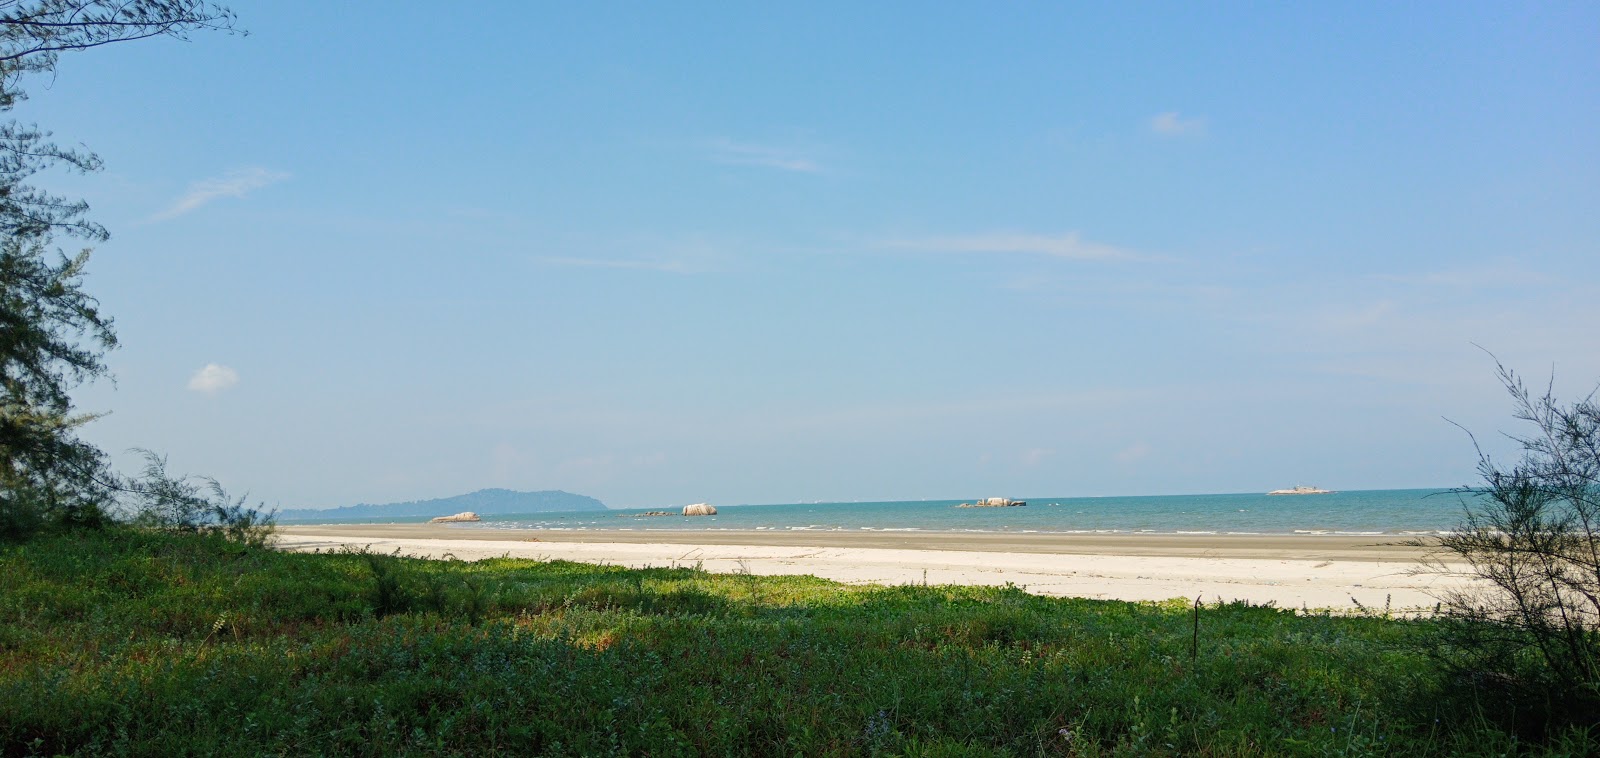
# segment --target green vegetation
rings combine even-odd
[[[108,529],[63,532],[0,548],[0,754],[56,754],[780,754],[1310,755],[1585,754],[1598,747],[1582,729],[1518,735],[1467,702],[1440,697],[1431,662],[1414,644],[1432,632],[1428,622],[1296,614],[1246,605],[1208,606],[1201,611],[1198,657],[1190,659],[1194,619],[1185,603],[1145,604],[1041,598],[1016,588],[850,587],[812,578],[708,574],[691,568],[643,570],[527,560],[421,561],[377,554],[283,554],[209,534]]]
[[[1444,668],[1460,679],[1472,679],[1488,698],[1527,707],[1534,704],[1550,723],[1586,723],[1600,727],[1600,411],[1593,394],[1569,405],[1558,401],[1550,388],[1535,396],[1514,372],[1497,362],[1499,377],[1515,403],[1514,417],[1535,427],[1531,435],[1510,437],[1522,449],[1520,458],[1508,466],[1479,453],[1484,486],[1464,489],[1465,523],[1438,542],[1447,554],[1471,567],[1467,570],[1483,582],[1444,597],[1437,654]],[[1435,568],[1448,572],[1456,569],[1439,563]]]
[[[13,120],[0,121],[0,540],[18,540],[51,525],[92,526],[107,520],[105,504],[131,488],[109,469],[104,452],[76,436],[79,428],[95,416],[76,413],[69,393],[82,383],[109,375],[102,355],[118,345],[111,319],[100,313],[97,300],[82,289],[88,249],[69,255],[55,247],[58,236],[101,243],[110,236],[102,226],[86,218],[88,203],[55,195],[34,186],[34,178],[53,169],[89,173],[101,169],[101,160],[88,151],[60,148],[45,130]],[[28,96],[22,84],[34,76],[54,77],[61,54],[160,36],[183,38],[196,30],[233,31],[233,13],[203,0],[0,0],[0,114],[7,114]]]
[[[170,476],[155,454],[137,480],[110,472],[104,453],[76,436],[89,417],[74,410],[71,391],[108,373],[102,355],[117,345],[113,325],[82,286],[87,252],[62,252],[57,239],[107,240],[85,203],[36,189],[33,178],[50,170],[98,171],[94,154],[58,147],[35,125],[0,121],[0,755],[464,754],[1357,755],[1600,754],[1600,412],[1589,400],[1567,407],[1529,394],[1509,371],[1501,374],[1538,434],[1521,441],[1527,458],[1509,469],[1482,461],[1490,504],[1443,544],[1496,586],[1492,593],[1452,597],[1439,620],[1314,616],[1237,604],[1207,608],[1039,598],[1017,588],[847,587],[816,579],[709,575],[694,569],[631,570],[566,563],[419,561],[375,554],[287,555],[266,548],[272,521],[210,480]],[[60,54],[157,36],[235,30],[232,12],[204,0],[0,0],[0,115],[22,102],[28,77],[54,75]]]

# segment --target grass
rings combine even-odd
[[[1235,603],[1201,610],[1198,657],[1190,658],[1194,618],[1185,602],[1143,604],[1036,597],[1017,588],[851,587],[813,578],[715,575],[688,568],[642,570],[529,560],[427,561],[368,554],[291,554],[241,547],[214,537],[111,530],[54,535],[0,548],[0,754],[687,755],[1477,755],[1593,753],[1598,744],[1581,730],[1519,738],[1503,717],[1445,697],[1418,642],[1427,639],[1428,621],[1297,614]]]

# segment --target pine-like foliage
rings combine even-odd
[[[52,246],[57,234],[97,242],[108,238],[105,228],[85,218],[89,206],[84,201],[60,197],[32,186],[32,178],[50,168],[88,172],[100,169],[100,159],[89,152],[60,148],[40,127],[11,120],[0,123],[0,538],[22,536],[50,519],[98,520],[110,486],[103,453],[77,436],[76,429],[93,417],[73,414],[70,392],[83,382],[106,375],[102,355],[117,344],[111,321],[100,314],[96,300],[81,288],[88,250],[69,256]],[[233,13],[203,0],[0,0],[0,111],[9,111],[27,97],[22,85],[29,75],[53,73],[61,53],[161,35],[181,37],[196,29],[233,30]]]
[[[83,381],[105,375],[102,353],[117,344],[110,320],[99,314],[96,301],[79,287],[87,252],[71,259],[47,253],[38,241],[16,236],[0,236],[0,531],[18,537],[45,516],[98,519],[94,505],[104,494],[104,457],[98,449],[76,437],[76,428],[93,417],[73,414],[69,391]]]
[[[203,0],[0,0],[0,110],[9,110],[27,97],[21,83],[30,75],[54,73],[60,54],[113,43],[164,35],[182,38],[190,31],[203,29],[234,30],[232,12]],[[98,170],[102,162],[92,153],[61,148],[49,141],[50,133],[30,124],[13,121],[0,124],[0,235],[38,238],[56,231],[100,242],[108,237],[105,228],[85,218],[87,203],[54,195],[31,186],[28,179],[46,168],[59,167],[85,172]]]
[[[1440,649],[1454,670],[1477,687],[1508,697],[1506,702],[1536,719],[1574,720],[1600,724],[1600,408],[1591,396],[1567,405],[1557,400],[1550,388],[1535,396],[1515,373],[1499,365],[1499,376],[1516,403],[1516,418],[1533,426],[1532,434],[1513,437],[1523,451],[1519,460],[1508,466],[1479,453],[1483,486],[1464,489],[1465,521],[1458,530],[1441,539],[1441,548],[1479,582],[1443,598],[1446,632]]]

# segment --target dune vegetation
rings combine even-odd
[[[1546,728],[1535,713],[1458,694],[1427,655],[1430,621],[1309,614],[1240,604],[1130,603],[1039,597],[1016,587],[847,586],[813,578],[710,574],[693,567],[644,569],[521,560],[431,561],[365,553],[295,554],[207,534],[120,528],[58,531],[0,547],[0,755],[117,754],[982,755],[1579,755],[1598,745],[1581,727]]]

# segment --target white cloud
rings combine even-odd
[[[885,241],[882,246],[890,248],[934,252],[973,253],[1029,254],[1076,260],[1141,260],[1147,257],[1126,249],[1082,239],[1076,231],[1059,235],[1047,235],[1016,233],[998,233],[964,236],[943,236]]]
[[[789,148],[738,142],[724,138],[715,140],[710,143],[713,160],[720,163],[771,168],[798,173],[822,173],[824,168],[801,151]]]
[[[194,374],[188,382],[188,389],[210,394],[232,387],[238,383],[239,377],[236,371],[229,367],[213,363],[209,363]]]
[[[1149,120],[1149,127],[1155,133],[1164,137],[1199,136],[1205,134],[1207,127],[1206,119],[1199,117],[1184,118],[1176,111],[1160,113]]]
[[[171,206],[152,217],[153,221],[167,220],[190,213],[216,199],[226,197],[243,198],[252,191],[288,179],[290,174],[257,167],[252,167],[231,171],[220,177],[193,182],[186,193],[173,202]]]

